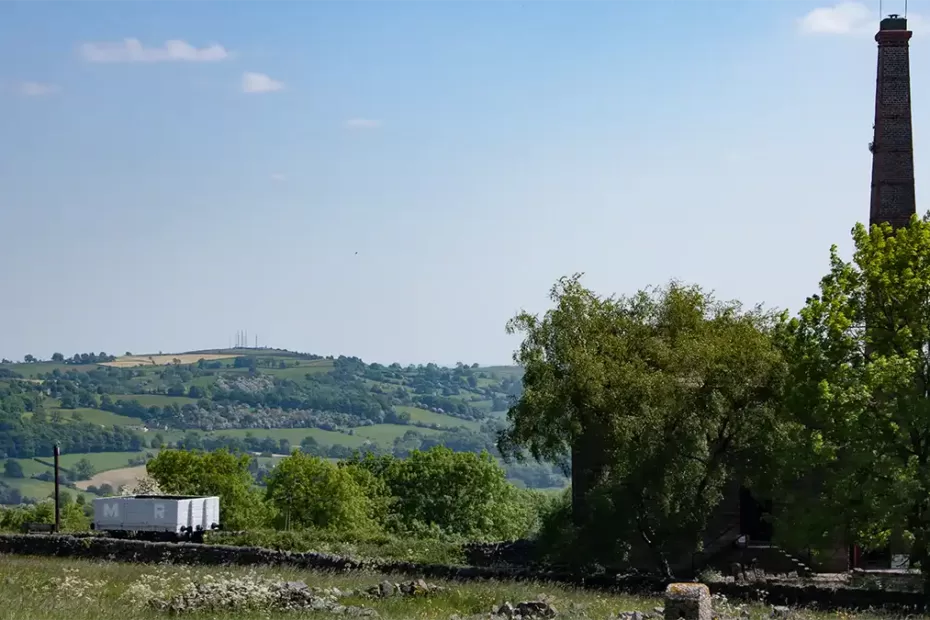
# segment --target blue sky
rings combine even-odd
[[[226,346],[237,329],[247,329],[262,344],[384,362],[507,363],[519,340],[504,333],[505,322],[521,309],[545,311],[549,289],[559,277],[583,270],[587,284],[601,293],[627,293],[676,278],[710,288],[722,297],[797,310],[825,272],[830,244],[848,248],[851,225],[867,218],[878,4],[824,3],[787,0],[354,2],[190,1],[150,2],[2,2],[0,8],[0,305],[0,358],[99,350],[140,353]],[[918,205],[930,157],[922,155],[930,133],[929,38],[921,36],[930,0],[909,1]],[[884,12],[903,11],[903,1],[886,0]]]

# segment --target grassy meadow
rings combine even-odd
[[[454,616],[464,618],[485,616],[505,602],[516,603],[543,598],[556,609],[561,619],[607,620],[632,611],[651,613],[664,602],[660,599],[578,589],[550,583],[497,581],[471,582],[428,581],[444,590],[420,596],[396,596],[383,599],[357,594],[385,580],[395,583],[412,580],[407,576],[360,572],[340,573],[264,567],[195,567],[134,564],[34,557],[0,556],[0,620],[143,620],[169,617],[166,612],[156,610],[150,603],[153,599],[169,599],[197,583],[212,583],[216,588],[235,579],[236,595],[260,588],[269,581],[302,581],[312,588],[335,588],[356,593],[339,599],[340,604],[373,609],[384,620],[448,620]],[[292,611],[278,612],[257,608],[251,610],[190,614],[190,618],[255,619],[289,619],[334,618],[331,612]],[[737,604],[715,597],[713,608],[716,617],[763,620],[773,616],[770,606]],[[855,612],[846,611],[820,612],[798,609],[790,616],[798,620],[863,620],[902,617],[873,611]],[[910,614],[908,620],[928,617]]]
[[[152,598],[167,598],[194,582],[235,578],[256,582],[262,579],[305,582],[312,587],[362,590],[386,580],[401,582],[410,577],[369,573],[342,573],[314,572],[260,567],[248,568],[176,567],[7,556],[0,559],[0,620],[93,620],[166,618],[167,614],[151,609],[147,603]],[[547,584],[495,582],[491,583],[453,583],[431,580],[435,584],[447,587],[445,591],[419,597],[396,597],[381,599],[355,596],[340,600],[342,604],[373,608],[384,619],[448,620],[452,615],[464,616],[487,613],[505,601],[516,602],[537,599],[540,593],[552,597],[552,603],[564,618],[605,618],[620,611],[649,611],[661,601],[577,590]],[[331,613],[295,612],[277,613],[254,610],[250,612],[191,616],[197,618],[333,618]]]

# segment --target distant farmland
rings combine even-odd
[[[182,364],[193,364],[201,360],[209,361],[234,358],[239,356],[230,354],[171,354],[122,356],[111,362],[106,362],[100,365],[106,366],[121,367],[156,366],[161,366],[174,364],[176,359]]]

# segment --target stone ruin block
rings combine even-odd
[[[673,583],[666,588],[665,597],[664,620],[712,620],[711,595],[707,585],[699,583]]]

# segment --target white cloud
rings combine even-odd
[[[141,62],[145,63],[164,62],[213,62],[227,59],[230,55],[223,46],[216,44],[201,48],[197,48],[183,40],[169,40],[161,47],[152,47],[146,48],[138,39],[128,38],[120,42],[83,43],[80,47],[81,54],[86,61],[100,63],[130,63]]]
[[[831,7],[823,7],[812,10],[799,20],[799,27],[802,32],[809,34],[848,35],[873,35],[878,29],[881,16],[875,10],[864,3],[855,1],[843,1]],[[925,22],[920,15],[908,14],[908,29],[918,34],[924,30]]]
[[[859,31],[868,26],[873,22],[877,22],[877,15],[864,4],[859,2],[842,2],[831,7],[823,7],[812,10],[800,20],[799,27],[804,32],[814,34],[850,34]]]
[[[270,176],[271,180],[278,182],[284,181],[286,180],[286,176],[282,173],[272,173]]]
[[[49,95],[57,93],[60,89],[58,86],[51,84],[35,82],[24,82],[17,85],[15,90],[20,94],[24,96],[35,97]]]
[[[346,121],[346,126],[351,129],[371,129],[380,127],[382,123],[378,120],[361,118],[353,118]]]
[[[259,93],[279,91],[284,88],[284,84],[271,78],[266,74],[247,72],[243,74],[242,83],[242,90],[246,93]]]

